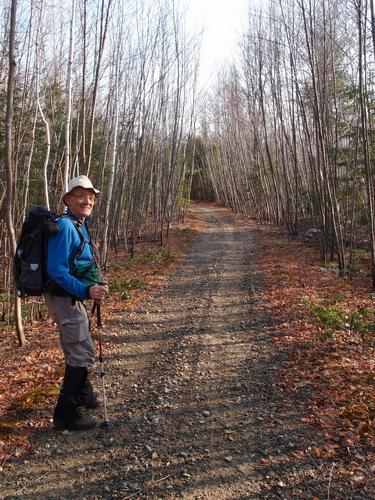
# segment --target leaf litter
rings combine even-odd
[[[316,428],[316,437],[307,447],[291,446],[290,456],[303,462],[309,457],[328,462],[337,480],[360,486],[363,491],[370,491],[374,475],[374,356],[371,338],[359,335],[348,326],[327,332],[301,300],[307,298],[311,303],[318,304],[344,294],[340,304],[349,314],[361,307],[369,309],[373,308],[373,297],[364,284],[342,279],[332,273],[322,272],[316,251],[302,243],[288,238],[276,230],[256,223],[257,237],[256,263],[262,275],[262,287],[256,292],[268,314],[277,318],[277,323],[262,327],[273,335],[274,345],[281,351],[289,353],[282,364],[280,387],[286,393],[308,401],[308,411],[300,417],[301,423]],[[0,339],[3,361],[0,371],[0,382],[3,390],[0,396],[0,413],[3,426],[0,430],[0,451],[2,464],[14,458],[19,459],[35,451],[32,437],[35,431],[49,426],[51,411],[62,374],[61,354],[54,326],[48,321],[27,328],[28,343],[23,349],[18,349],[8,333],[2,333]],[[122,290],[114,290],[106,308],[105,320],[111,327],[112,335],[116,338],[116,324],[123,310],[136,311],[139,304],[146,302],[151,288],[154,292],[182,260],[187,247],[180,249],[183,241],[180,233],[176,240],[170,238],[178,259],[164,266],[158,261],[145,264],[141,262],[122,267],[115,266],[108,274],[108,278],[128,280],[136,276],[140,285],[132,289],[129,297],[124,297]],[[259,456],[259,463],[277,470],[277,459],[271,456]],[[126,261],[126,254],[119,252],[113,257],[116,263]],[[235,455],[235,447],[230,454],[224,455],[224,461],[231,465]],[[275,484],[281,491],[286,486],[284,480],[275,478]],[[170,402],[161,401],[154,408],[170,408]],[[184,470],[186,480],[194,472]],[[161,417],[156,413],[152,421],[159,422]],[[259,416],[259,422],[267,421],[267,416]],[[230,442],[234,434],[224,433]],[[147,398],[147,387],[140,392]],[[162,460],[154,451],[156,462]],[[44,398],[39,395],[47,388]],[[108,346],[110,352],[116,349]]]

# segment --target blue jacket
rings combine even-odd
[[[70,217],[62,217],[56,221],[60,227],[59,232],[55,235],[50,236],[48,242],[48,257],[47,272],[54,282],[74,297],[83,300],[90,298],[89,291],[90,286],[84,284],[71,274],[75,267],[74,263],[72,260],[78,251],[82,243],[82,239]],[[92,245],[85,242],[83,250],[76,260],[77,265],[85,265],[92,263],[94,259]],[[90,242],[90,236],[84,224],[82,224],[81,228],[86,240]],[[68,210],[69,215],[78,221],[77,217],[73,213]]]

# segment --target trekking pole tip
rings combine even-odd
[[[113,424],[110,421],[106,420],[104,421],[100,424],[100,428],[107,430],[111,429],[113,428]]]

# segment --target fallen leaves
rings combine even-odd
[[[320,445],[311,445],[310,450],[293,450],[293,455],[301,458],[307,454],[323,459],[349,459],[358,447],[365,448],[372,457],[375,443],[375,363],[373,338],[355,332],[350,323],[343,320],[335,330],[327,331],[310,310],[301,303],[301,298],[307,298],[310,304],[332,304],[340,298],[340,314],[355,317],[356,311],[374,311],[374,296],[369,293],[370,283],[348,281],[333,274],[320,271],[317,251],[302,243],[285,237],[272,228],[261,228],[259,237],[258,264],[266,284],[261,294],[262,301],[271,316],[277,318],[278,323],[270,328],[276,345],[282,350],[288,349],[289,356],[283,367],[281,385],[282,389],[310,398],[309,411],[301,420],[302,424],[310,425],[319,430]],[[326,313],[331,321],[335,320],[336,309],[327,307],[318,312]],[[360,483],[363,479],[363,473],[352,476]]]
[[[2,390],[0,397],[0,464],[11,457],[20,458],[33,451],[31,436],[34,429],[48,426],[64,369],[64,364],[57,333],[57,329],[49,319],[34,323],[25,325],[27,344],[21,348],[17,347],[15,340],[7,330],[0,330],[0,347],[2,355],[2,363],[0,369],[0,386]],[[109,323],[117,320],[121,312],[134,307],[162,284],[173,269],[184,256],[188,247],[196,236],[194,229],[199,224],[189,220],[184,227],[176,225],[171,231],[166,245],[158,248],[155,254],[150,256],[150,243],[138,244],[136,248],[138,258],[131,262],[125,251],[111,252],[110,259],[115,264],[105,277],[116,280],[123,279],[124,285],[131,285],[131,298],[126,300],[122,297],[123,291],[118,281],[112,295],[106,300],[104,320]],[[116,347],[109,344],[106,348],[108,352]],[[115,328],[111,332],[111,336],[116,336]],[[145,260],[142,252],[146,252]],[[151,263],[150,257],[156,261]]]

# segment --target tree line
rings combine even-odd
[[[62,196],[71,177],[86,173],[102,192],[92,223],[94,236],[99,238],[102,264],[107,265],[109,248],[124,245],[133,256],[136,243],[145,224],[152,224],[154,239],[162,244],[173,221],[184,217],[190,198],[209,199],[260,220],[277,225],[285,225],[291,235],[296,235],[305,227],[316,227],[323,261],[337,258],[340,274],[352,274],[357,257],[363,246],[371,255],[373,286],[375,290],[374,137],[375,115],[375,28],[373,0],[270,0],[260,11],[250,7],[238,48],[240,54],[236,61],[220,70],[215,85],[198,99],[198,80],[200,36],[189,32],[178,0],[72,0],[63,4],[49,0],[22,2],[11,0],[1,3],[0,62],[0,237],[2,320],[8,313],[12,283],[11,262],[19,230],[30,206],[39,203],[57,212],[63,211]],[[16,299],[15,318],[19,317],[20,305]],[[16,327],[22,344],[22,323]]]
[[[197,164],[207,166],[199,169],[199,181],[194,185],[198,196],[207,196],[235,210],[276,225],[285,225],[291,235],[296,235],[302,227],[313,227],[318,230],[322,260],[337,258],[340,274],[351,274],[361,245],[371,253],[372,281],[375,290],[375,243],[374,230],[375,78],[375,25],[373,0],[272,0],[260,11],[250,10],[239,48],[240,55],[237,62],[221,71],[214,89],[207,95],[197,146]]]
[[[172,222],[185,215],[193,171],[191,151],[194,143],[196,84],[198,65],[199,36],[188,34],[184,18],[173,0],[86,0],[64,3],[41,0],[22,2],[12,0],[1,4],[2,26],[0,44],[0,115],[1,123],[0,202],[1,209],[0,232],[1,257],[4,263],[1,287],[4,293],[12,289],[11,262],[19,230],[30,206],[40,204],[58,212],[63,211],[62,196],[71,177],[82,174],[87,174],[102,191],[92,225],[101,242],[100,248],[102,264],[106,267],[109,247],[123,244],[132,253],[144,223],[153,224],[155,239],[163,243]]]

